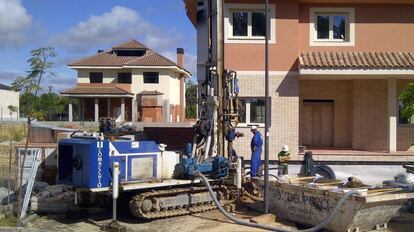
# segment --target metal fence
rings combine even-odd
[[[16,162],[15,155],[15,151],[14,144],[11,140],[10,142],[3,142],[0,146],[0,204],[7,204],[12,201],[14,196],[13,193],[17,190],[18,186],[17,175],[19,169]]]

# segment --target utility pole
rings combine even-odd
[[[269,15],[268,0],[265,0],[265,21],[266,19],[265,26],[265,166],[264,189],[264,214],[268,213],[269,209],[269,54],[268,50],[269,28]]]

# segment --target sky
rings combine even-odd
[[[50,85],[53,91],[57,92],[76,84],[76,71],[68,68],[67,64],[74,60],[95,54],[98,49],[108,49],[113,45],[133,39],[140,41],[148,47],[164,55],[174,61],[176,60],[176,47],[182,47],[185,51],[185,68],[195,75],[196,71],[196,32],[186,15],[183,0],[0,0],[0,62],[0,83],[10,85],[17,76],[24,76],[29,69],[27,61],[32,49],[51,46],[55,48],[58,55],[52,60],[55,64],[52,70],[57,76],[47,78],[41,85],[44,91],[48,91]]]

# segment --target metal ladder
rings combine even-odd
[[[32,158],[32,162],[28,179],[27,178],[26,189],[24,199],[20,216],[21,221],[24,217],[25,218],[32,192],[34,183],[35,181],[36,174],[41,161],[41,151],[42,150],[38,149],[34,152],[34,154]]]

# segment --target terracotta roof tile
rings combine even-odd
[[[414,69],[414,52],[302,52],[299,57],[300,68],[327,69]]]
[[[67,65],[69,66],[78,67],[84,66],[101,67],[112,67],[135,66],[164,66],[177,67],[189,73],[190,72],[169,59],[161,55],[154,51],[147,48],[143,45],[137,41],[132,40],[125,43],[112,47],[112,50],[105,51],[82,59],[77,60]],[[118,56],[114,51],[121,48],[124,49],[138,49],[145,48],[145,54],[142,56]]]
[[[127,62],[123,65],[128,66],[178,66],[177,64],[165,57],[151,50],[149,51],[148,51],[146,55],[143,56]]]
[[[60,94],[65,95],[133,95],[132,93],[118,87],[114,86],[77,86],[72,88],[64,90],[65,91],[60,92]]]
[[[148,49],[145,45],[137,41],[132,39],[133,40],[128,41],[124,43],[119,44],[112,47],[113,50],[122,49]]]
[[[156,90],[152,90],[154,91],[143,91],[137,94],[140,95],[162,95],[164,94]]]
[[[121,67],[125,63],[129,62],[135,59],[139,58],[140,57],[132,56],[118,56],[111,51],[105,51],[89,57],[75,61],[69,64],[69,66],[116,66]]]

